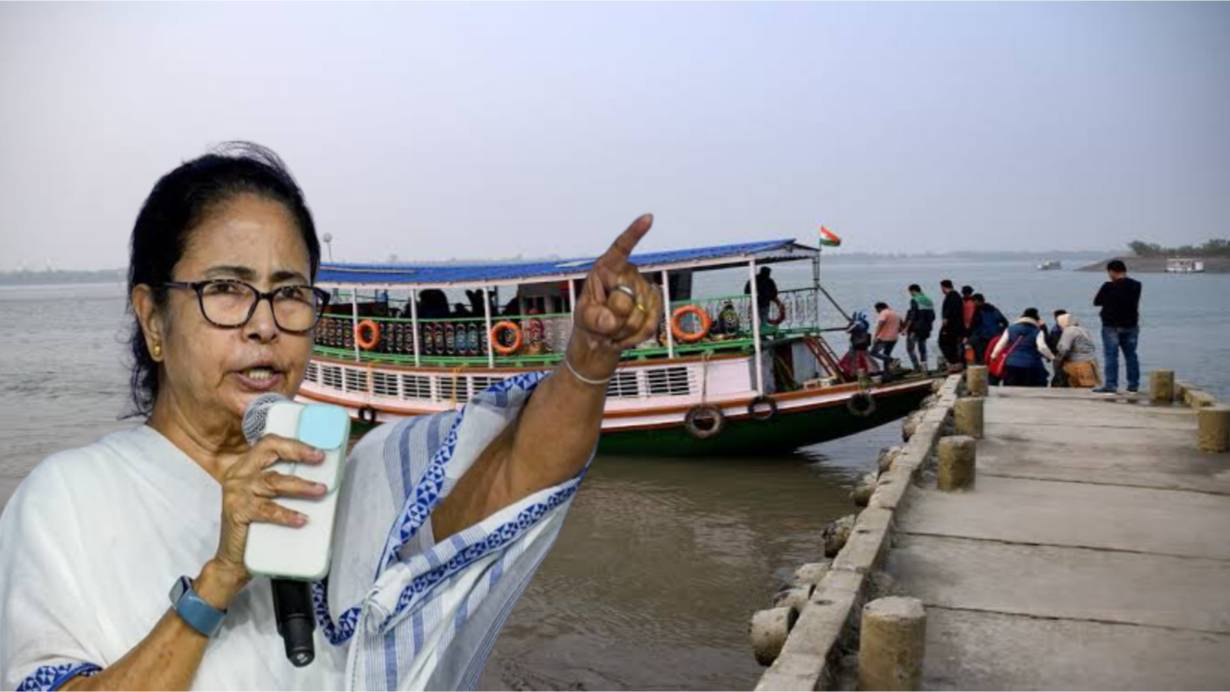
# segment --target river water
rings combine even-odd
[[[894,424],[778,457],[710,460],[605,457],[597,460],[577,497],[557,545],[515,609],[495,649],[481,684],[488,688],[745,688],[753,686],[761,670],[752,657],[745,632],[751,612],[768,606],[772,595],[798,564],[822,557],[821,525],[853,509],[846,495],[856,477],[873,467],[877,449],[899,441],[899,425]],[[126,326],[122,285],[0,287],[0,393],[0,504],[35,463],[56,450],[82,445],[129,423],[116,420],[127,408],[123,339]],[[904,286],[915,281],[931,291],[944,276],[975,286],[1012,318],[1027,306],[1071,309],[1096,329],[1098,317],[1089,303],[1104,277],[1096,273],[1034,271],[1031,263],[910,260],[858,263],[825,262],[824,283],[843,307],[868,309],[878,299],[905,310]],[[1225,296],[1230,295],[1230,275],[1145,275],[1141,344],[1142,370],[1165,366],[1230,400],[1230,319]],[[747,274],[731,271],[698,277],[697,292],[739,293]],[[780,266],[774,274],[782,290],[810,284],[810,267]]]

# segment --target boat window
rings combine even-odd
[[[321,365],[322,383],[324,386],[338,390],[342,390],[342,385],[341,368],[337,366]]]
[[[418,399],[431,400],[431,385],[430,378],[426,376],[402,374],[402,381],[404,399]]]
[[[345,368],[344,372],[345,390],[351,392],[362,392],[368,390],[367,373],[365,370],[361,370],[350,368]]]
[[[615,373],[608,385],[607,394],[610,397],[637,397],[639,394],[639,390],[636,371],[622,370]]]
[[[373,371],[372,375],[373,381],[373,394],[383,396],[396,397],[398,394],[397,374],[378,371]]]
[[[646,371],[649,395],[686,395],[691,393],[688,368],[684,366],[651,369]]]

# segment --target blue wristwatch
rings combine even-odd
[[[174,584],[169,595],[174,610],[184,622],[197,631],[207,637],[212,637],[220,628],[227,611],[217,609],[202,599],[193,589],[191,580],[186,576],[180,576]]]

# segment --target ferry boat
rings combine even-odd
[[[672,456],[757,454],[786,451],[858,432],[909,414],[930,393],[933,378],[927,374],[852,372],[823,337],[828,332],[844,332],[850,319],[820,283],[820,250],[788,239],[633,255],[631,260],[662,293],[665,310],[658,337],[627,351],[608,385],[599,449],[604,453]],[[455,409],[492,384],[520,373],[551,368],[561,357],[572,329],[571,310],[593,259],[471,264],[323,264],[316,282],[334,296],[316,331],[316,345],[298,396],[304,402],[327,402],[345,407],[361,423],[372,424]],[[756,276],[762,266],[792,263],[811,263],[811,285],[784,289],[762,306]],[[745,293],[701,296],[694,288],[727,271],[727,286],[746,279]],[[821,327],[826,312],[836,326]]]
[[[1166,261],[1165,272],[1170,273],[1203,273],[1205,270],[1204,260],[1191,258],[1175,258],[1168,258]]]
[[[1037,265],[1037,270],[1042,271],[1047,271],[1062,270],[1062,262],[1058,260],[1047,260]]]

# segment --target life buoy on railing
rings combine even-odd
[[[866,417],[871,415],[876,410],[876,404],[874,399],[870,393],[865,391],[860,391],[851,396],[847,401],[847,409],[854,415],[860,417]]]
[[[721,433],[724,427],[725,419],[723,412],[719,407],[711,404],[701,404],[690,409],[686,415],[684,423],[686,431],[696,439],[708,439]]]
[[[522,331],[514,322],[505,320],[497,323],[491,327],[490,342],[493,350],[500,355],[510,355],[519,350],[522,344]],[[510,331],[513,335],[513,343],[508,345],[503,344],[499,336],[506,331]]]
[[[371,350],[379,344],[381,336],[381,330],[379,324],[371,320],[362,320],[354,328],[355,343],[363,350]]]
[[[770,308],[765,316],[765,321],[770,325],[776,326],[782,323],[786,318],[787,314],[785,305],[778,297],[774,297],[770,302]],[[773,316],[772,306],[777,306],[777,313],[776,317]]]
[[[684,343],[693,343],[699,341],[707,335],[712,325],[712,320],[706,311],[698,305],[693,304],[679,307],[673,311],[670,326],[675,339]],[[699,329],[694,332],[687,332],[683,330],[682,319],[689,314],[694,315],[699,322]]]
[[[767,396],[761,395],[752,400],[748,405],[747,409],[748,413],[753,419],[762,421],[767,420],[776,415],[778,408],[776,402],[773,398]],[[767,411],[761,408],[767,406]]]

